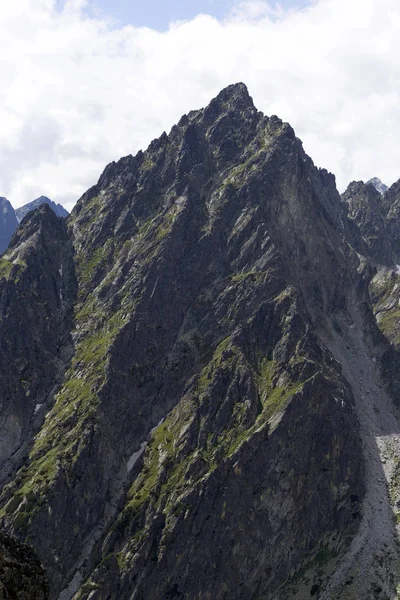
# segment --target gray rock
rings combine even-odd
[[[388,186],[382,182],[379,178],[375,177],[367,181],[367,185],[372,184],[378,192],[382,195],[388,190]]]
[[[45,196],[40,196],[40,197],[20,207],[15,210],[16,215],[19,222],[31,211],[37,209],[41,205],[45,203],[50,206],[57,216],[62,217],[67,217],[69,213],[61,204],[54,202]]]

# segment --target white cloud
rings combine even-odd
[[[184,112],[203,106],[226,85],[241,80],[247,84],[258,108],[269,114],[277,114],[292,124],[315,163],[335,172],[341,190],[351,179],[367,179],[376,175],[390,184],[400,176],[399,144],[400,118],[400,6],[397,0],[315,0],[306,10],[290,10],[258,0],[239,3],[230,18],[222,22],[204,14],[190,21],[172,24],[166,33],[130,26],[116,28],[104,18],[85,17],[85,0],[68,0],[62,12],[57,12],[53,0],[19,0],[2,3],[0,14],[0,38],[3,44],[0,59],[0,195],[7,195],[16,207],[42,193],[71,206],[85,190],[96,181],[107,162],[137,151],[174,124]]]

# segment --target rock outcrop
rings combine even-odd
[[[379,193],[383,194],[388,190],[388,186],[382,182],[379,178],[375,177],[374,177],[367,181],[367,184],[372,184]]]
[[[69,214],[63,206],[55,203],[45,196],[41,196],[35,200],[15,210],[7,199],[0,197],[0,255],[5,252],[20,221],[30,212],[35,210],[43,204],[47,204],[58,217],[67,217]]]
[[[376,265],[393,266],[400,263],[400,179],[384,192],[378,191],[372,181],[367,183],[361,182],[352,182],[342,196],[343,201],[344,223],[348,239],[355,249],[362,255],[367,257]]]
[[[48,596],[48,588],[45,575],[39,561],[32,551],[26,546],[9,537],[3,533],[0,533],[0,595],[3,600],[12,600],[16,599],[25,600],[47,600]]]
[[[392,244],[390,239],[387,234],[387,227],[386,212],[381,193],[375,187],[372,183],[360,182],[352,182],[342,196],[345,206],[350,225],[347,234],[354,248],[361,254],[378,263],[385,264],[391,264],[392,260]]]

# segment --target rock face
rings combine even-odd
[[[392,244],[387,234],[387,227],[386,212],[381,193],[376,188],[372,183],[365,184],[361,181],[350,184],[342,197],[347,208],[347,213],[349,220],[352,225],[348,235],[353,245],[359,253],[383,264],[390,264],[392,260]]]
[[[16,216],[13,208],[9,201],[5,197],[0,197],[0,254],[2,254],[6,249],[9,243],[14,232],[18,225],[18,220]]]
[[[55,214],[59,217],[67,217],[69,213],[61,204],[54,202],[45,196],[40,196],[40,197],[16,209],[15,213],[19,222],[31,211],[36,209],[43,204],[47,204],[51,207]]]
[[[14,469],[15,453],[27,452],[24,446],[27,433],[32,431],[32,424],[37,423],[55,389],[63,371],[63,354],[72,324],[72,303],[74,284],[72,249],[65,222],[59,219],[47,205],[43,205],[36,211],[29,214],[14,235],[7,252],[0,258],[0,302],[1,322],[0,359],[2,366],[0,385],[1,408],[0,419],[2,435],[0,441],[0,470],[11,460],[10,469]]]
[[[331,599],[353,597],[392,597],[396,582],[392,574],[396,560],[392,504],[379,480],[385,476],[374,439],[387,433],[390,420],[375,416],[373,398],[365,401],[366,389],[376,385],[378,412],[390,404],[383,391],[390,364],[397,368],[389,342],[377,326],[368,288],[376,260],[392,261],[392,247],[381,249],[377,240],[387,226],[375,187],[355,184],[342,201],[332,175],[315,167],[289,125],[256,110],[245,86],[239,83],[222,91],[206,108],[186,114],[172,130],[151,143],[147,150],[108,165],[96,185],[85,193],[66,222],[57,218],[45,204],[25,218],[0,262],[0,361],[3,366],[1,419],[6,442],[0,450],[1,514],[6,528],[33,545],[48,572],[51,599],[257,599],[318,597]]]
[[[388,190],[388,186],[382,182],[379,178],[375,177],[366,182],[368,183],[366,184],[372,184],[379,193],[383,194]]]
[[[16,599],[27,600],[47,600],[48,596],[48,590],[47,583],[44,572],[38,559],[30,549],[0,532],[0,595],[3,600],[12,600]]]
[[[383,193],[377,190],[371,179],[368,183],[361,182],[352,182],[342,196],[344,202],[343,207],[345,226],[347,237],[357,251],[377,264],[392,266],[400,263],[400,180],[395,183]]]
[[[63,206],[55,203],[45,196],[41,196],[35,200],[15,210],[7,199],[3,197],[0,197],[0,254],[5,252],[15,231],[18,227],[18,223],[30,212],[36,209],[43,204],[47,204],[58,217],[67,217],[69,213],[65,210]]]

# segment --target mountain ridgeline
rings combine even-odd
[[[36,199],[14,210],[19,222],[31,211],[36,209],[43,204],[47,204],[51,207],[55,214],[59,217],[67,217],[69,213],[61,204],[54,202],[45,196],[41,196]]]
[[[24,218],[0,261],[1,380],[0,511],[5,530],[33,547],[48,574],[50,600],[297,599],[393,598],[398,582],[397,516],[399,511],[400,439],[395,412],[399,381],[399,247],[400,183],[381,194],[372,183],[352,183],[341,198],[333,175],[315,167],[290,125],[257,111],[243,83],[224,89],[206,108],[190,112],[144,151],[109,164],[96,184],[83,195],[66,221],[58,218],[45,203]]]
[[[67,217],[69,213],[67,211],[63,206],[54,202],[45,196],[40,196],[39,198],[21,207],[14,209],[9,201],[5,197],[0,197],[0,254],[4,253],[10,242],[13,234],[17,228],[20,221],[30,212],[36,209],[43,204],[48,204],[58,217]]]

